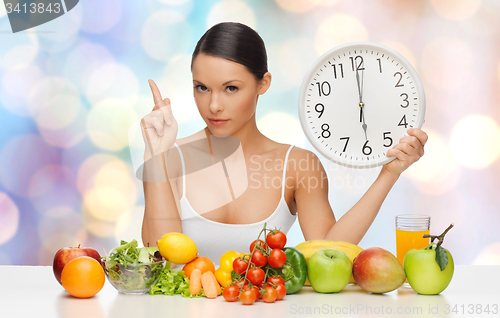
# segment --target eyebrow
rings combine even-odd
[[[241,80],[233,79],[235,80],[231,80],[226,82],[222,84],[223,86],[235,81],[239,82],[243,82]],[[203,83],[197,80],[193,80],[193,81],[198,83],[199,84],[204,85]]]

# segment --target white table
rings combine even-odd
[[[500,266],[456,266],[453,280],[445,291],[439,295],[429,296],[419,295],[410,288],[402,287],[395,291],[381,295],[367,293],[355,285],[349,285],[338,294],[318,294],[310,287],[305,287],[295,294],[286,296],[284,300],[269,304],[259,301],[250,306],[244,306],[240,302],[228,303],[221,297],[214,299],[199,298],[191,299],[180,296],[121,295],[107,281],[101,291],[94,297],[87,299],[77,299],[67,294],[54,277],[51,266],[0,266],[0,318],[25,317],[74,317],[91,318],[114,317],[120,318],[133,317],[155,318],[160,317],[194,317],[198,318],[251,317],[436,317],[500,317]],[[488,304],[489,313],[483,312]]]

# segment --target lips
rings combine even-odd
[[[213,125],[217,126],[221,126],[227,123],[228,121],[228,119],[216,118],[209,118],[209,122]]]

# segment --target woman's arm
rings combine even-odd
[[[172,173],[171,169],[166,170],[163,164],[164,160],[163,154],[152,159],[144,166],[144,172],[145,180],[154,180],[157,182],[143,181],[145,201],[145,209],[142,227],[142,238],[144,246],[156,246],[156,241],[160,239],[164,234],[171,232],[182,232],[181,220],[180,215],[179,196],[175,182],[170,179],[168,183],[168,171]],[[147,175],[155,174],[155,179],[148,178]],[[166,160],[170,165],[175,161],[171,160]],[[162,176],[163,180],[158,180],[158,175]]]
[[[178,168],[181,163],[171,159],[176,151],[172,151],[177,135],[178,125],[172,113],[169,98],[163,99],[157,85],[150,79],[149,83],[154,99],[155,105],[151,113],[145,116],[141,121],[141,128],[146,148],[144,156],[143,182],[145,199],[145,210],[142,228],[142,237],[144,246],[155,246],[157,241],[165,234],[172,231],[182,232],[177,189],[169,178],[169,174],[179,177]],[[166,154],[168,158],[165,160]]]
[[[322,180],[326,179],[326,174],[318,159],[315,155],[309,161],[312,168],[320,165],[320,169],[306,169],[297,171],[298,180],[295,192],[299,221],[306,240],[321,239],[340,240],[358,244],[371,225],[388,193],[398,179],[400,174],[423,155],[423,147],[428,137],[421,129],[413,129],[408,131],[409,135],[402,138],[398,144],[387,152],[387,157],[395,156],[396,159],[385,165],[376,180],[359,201],[337,222],[328,201],[328,183],[324,183],[317,187],[311,187],[312,181],[305,184],[299,184],[300,180]]]

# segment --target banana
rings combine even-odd
[[[341,246],[346,247],[360,252],[364,249],[354,244],[347,242],[343,241],[331,240],[309,240],[311,241],[306,241],[297,245],[296,248],[300,249],[304,247],[305,248],[311,246],[328,246],[326,247],[335,246]]]
[[[362,248],[354,244],[347,242],[342,241],[326,240],[309,240],[311,241],[306,241],[297,245],[296,248],[300,250],[303,254],[307,262],[312,255],[316,252],[320,250],[330,248],[339,250],[345,253],[350,259],[352,263],[354,259],[363,249]],[[351,275],[351,279],[349,283],[356,283]],[[305,286],[310,286],[309,282],[310,281],[306,280]]]

